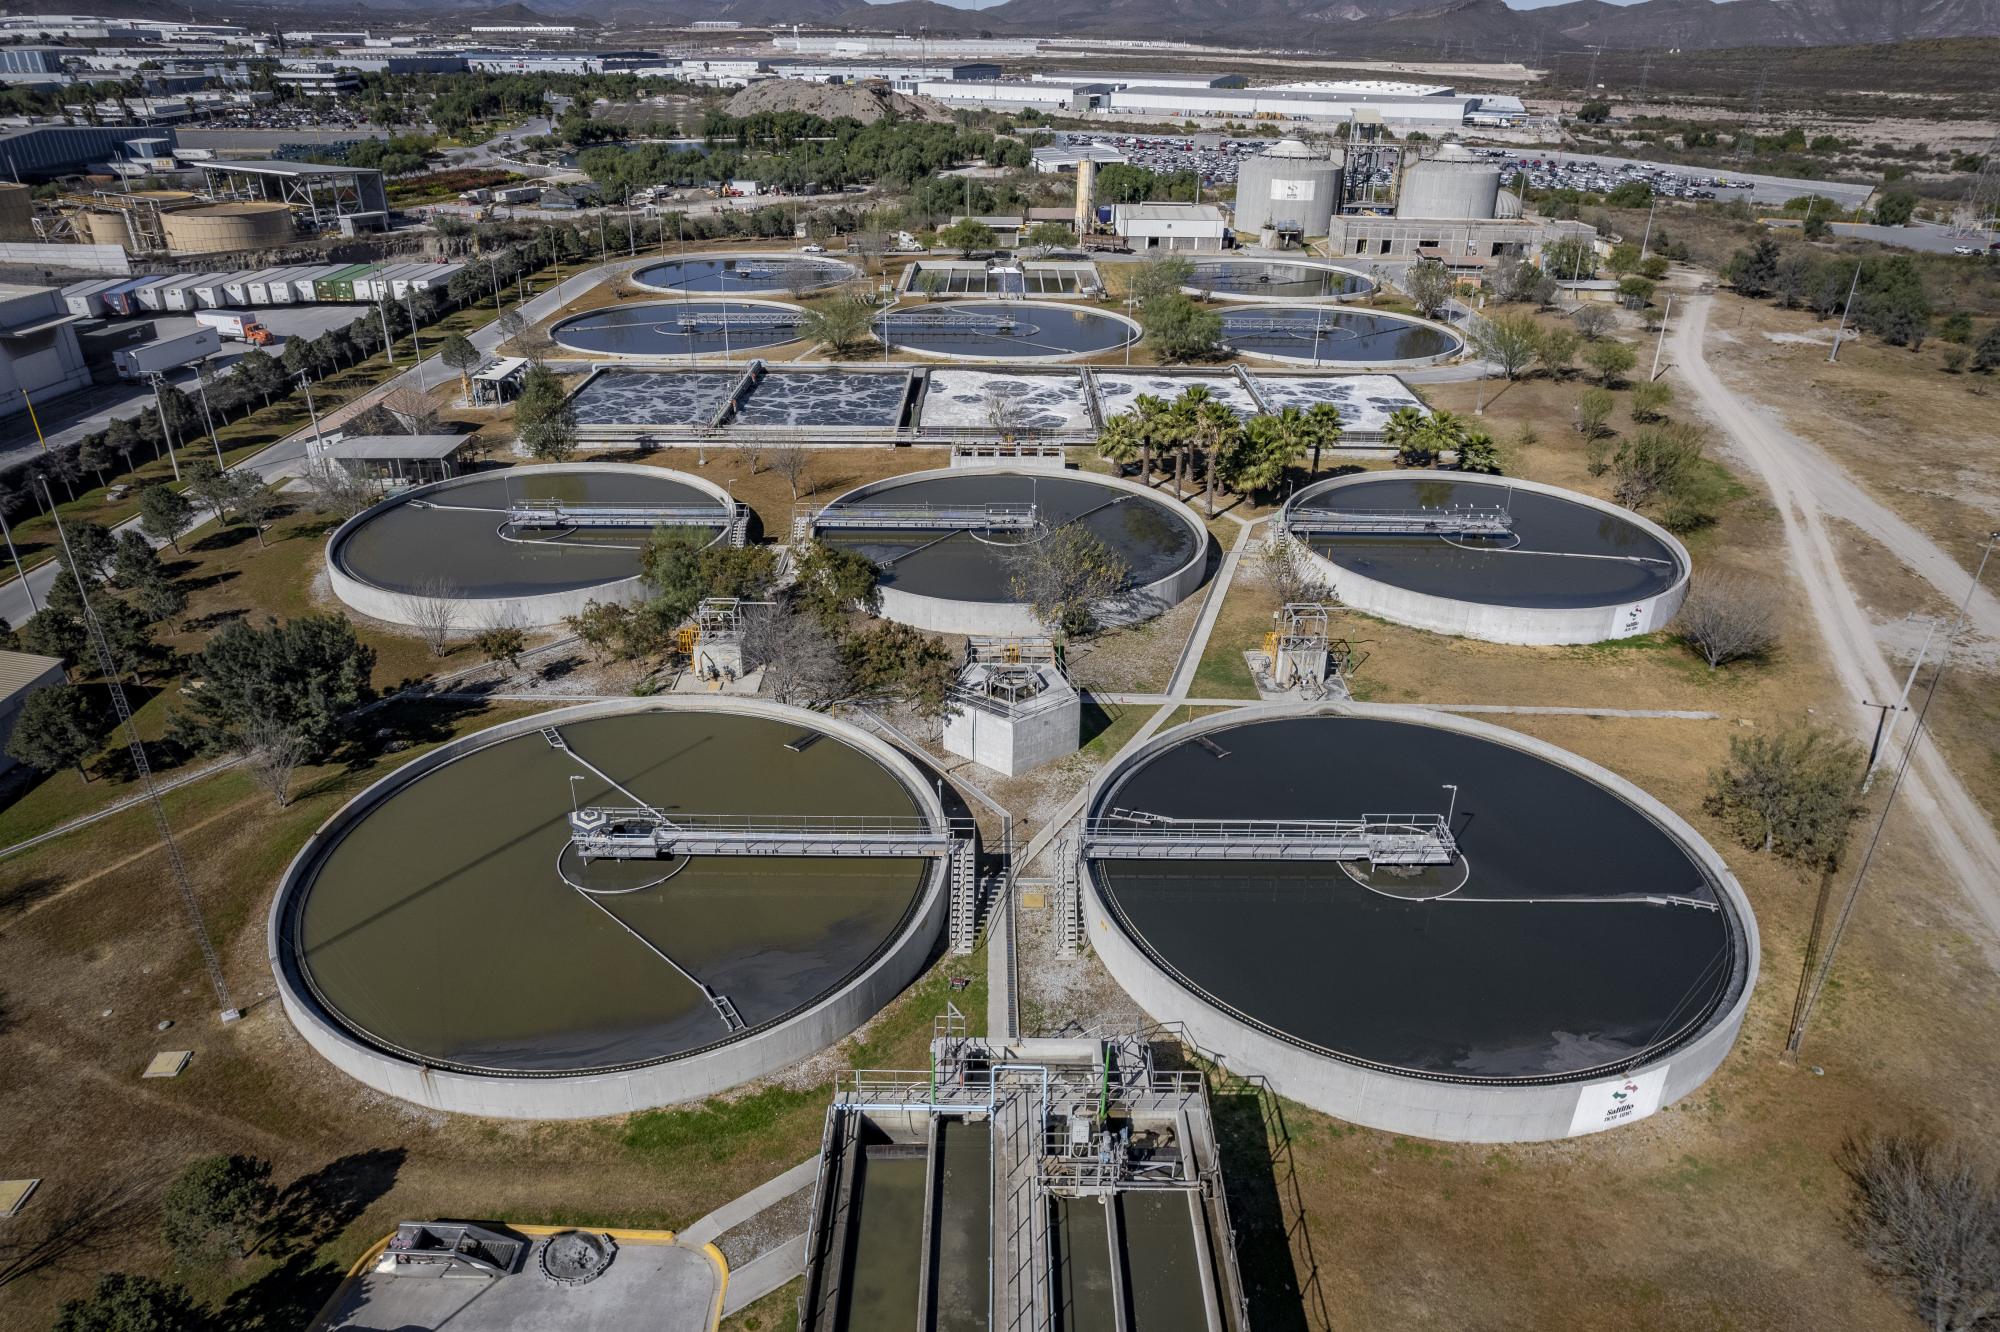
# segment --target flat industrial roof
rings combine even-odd
[[[333,458],[366,460],[423,460],[447,458],[465,444],[469,435],[377,435],[348,437],[325,445],[325,453]]]
[[[258,174],[299,176],[326,175],[377,174],[371,169],[303,162],[276,160],[211,160],[199,164],[204,170],[223,170]]]
[[[10,650],[0,650],[0,697],[10,698],[38,681],[52,669],[60,672],[63,666],[62,659]]]

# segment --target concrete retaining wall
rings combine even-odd
[[[881,587],[881,616],[928,632],[967,635],[1022,637],[1046,634],[1047,628],[1025,603],[959,600],[915,594],[887,586]],[[1206,569],[1209,533],[1191,509],[1135,481],[1092,473],[1079,473],[1077,478],[1151,498],[1184,520],[1197,540],[1197,553],[1187,564],[1163,578],[1100,603],[1094,610],[1101,626],[1114,627],[1140,622],[1161,614],[1189,596],[1201,585]],[[828,507],[856,500],[909,481],[965,474],[966,468],[947,468],[908,473],[859,486],[836,498]],[[1014,467],[1004,462],[986,469],[998,473],[1029,474],[1040,469]]]
[[[1449,479],[1458,484],[1483,484],[1555,496],[1617,517],[1662,542],[1680,564],[1679,578],[1663,592],[1634,603],[1562,608],[1506,606],[1465,601],[1408,590],[1341,567],[1302,541],[1296,544],[1306,560],[1332,585],[1339,603],[1393,622],[1429,631],[1515,645],[1587,644],[1642,635],[1665,627],[1675,617],[1687,595],[1692,564],[1686,548],[1662,527],[1630,511],[1590,496],[1542,483],[1451,472]],[[1330,479],[1297,492],[1278,521],[1287,524],[1293,507],[1310,497],[1371,479],[1364,475]]]
[[[339,550],[344,541],[370,519],[414,498],[433,498],[453,488],[487,478],[484,473],[454,478],[411,489],[377,503],[341,524],[328,539],[325,561],[330,587],[344,604],[367,616],[391,624],[416,627],[417,606],[433,599],[385,589],[361,579],[344,567]],[[640,575],[590,587],[511,597],[485,597],[472,590],[457,598],[466,609],[460,629],[471,629],[487,623],[510,623],[525,629],[549,627],[583,611],[591,602],[633,604],[646,600],[651,591]],[[733,512],[734,499],[722,488],[691,474],[630,464],[572,462],[547,470],[627,474],[655,479],[666,478],[698,490]]]
[[[752,296],[680,293],[677,300],[642,302],[607,306],[578,312],[555,321],[547,330],[552,341],[569,352],[613,364],[649,363],[677,367],[695,367],[712,364],[726,368],[747,368],[749,362],[779,348],[805,341],[804,334],[779,342],[761,342],[732,350],[726,358],[717,353],[606,352],[583,348],[562,340],[559,334],[564,325],[610,309],[631,309],[655,306],[668,316],[685,301],[712,302],[759,306],[795,313],[802,308],[785,301]]]
[[[1367,1068],[1285,1039],[1213,1004],[1160,967],[1118,924],[1116,914],[1087,862],[1081,867],[1088,938],[1114,979],[1155,1019],[1182,1024],[1191,1040],[1238,1075],[1266,1077],[1277,1092],[1344,1120],[1391,1132],[1449,1141],[1492,1142],[1544,1141],[1571,1136],[1581,1103],[1607,1079],[1540,1085],[1506,1085],[1445,1082]],[[1604,786],[1639,809],[1701,863],[1714,880],[1723,904],[1738,927],[1731,995],[1698,1035],[1666,1055],[1625,1072],[1635,1082],[1661,1076],[1660,1106],[1670,1104],[1698,1089],[1729,1054],[1741,1027],[1759,968],[1757,923],[1745,893],[1716,852],[1674,812],[1618,775],[1545,742],[1489,724],[1449,714],[1412,715],[1412,709],[1349,705],[1278,705],[1241,709],[1170,728],[1094,781],[1086,810],[1093,814],[1121,774],[1193,734],[1250,721],[1333,714],[1414,722],[1481,737],[1542,758]]]
[[[1135,345],[1143,336],[1143,330],[1136,320],[1111,311],[1092,307],[1088,313],[1124,326],[1127,333],[1126,341],[1109,348],[1058,355],[1027,357],[1016,355],[987,356],[916,347],[907,343],[895,344],[891,350],[906,355],[967,364],[1006,364],[1026,368],[1084,360],[1117,351],[1128,345]],[[877,313],[877,320],[899,313],[916,313],[930,308],[949,313],[953,303],[1001,303],[1001,298],[995,297],[956,297],[949,301],[911,305],[898,304]],[[1009,311],[1043,309],[1074,316],[1078,310],[1045,300],[1009,300],[1004,301]]]
[[[1393,361],[1345,361],[1326,357],[1294,356],[1229,344],[1225,333],[1224,340],[1238,355],[1248,359],[1295,367],[1302,366],[1331,372],[1385,373],[1404,368],[1420,367],[1451,361],[1465,354],[1467,347],[1466,336],[1462,330],[1441,322],[1396,312],[1365,309],[1359,312],[1380,318],[1431,328],[1447,334],[1455,341],[1452,349],[1432,356]],[[1296,310],[1301,302],[1278,303],[1265,298],[1263,303],[1280,312]],[[1240,305],[1238,313],[1255,309],[1255,305]]]
[[[689,1055],[619,1072],[548,1076],[477,1075],[432,1067],[361,1041],[319,1006],[287,953],[288,921],[324,855],[370,810],[420,776],[475,750],[540,728],[610,715],[659,711],[714,711],[769,718],[827,733],[879,761],[898,778],[934,827],[946,820],[937,794],[900,750],[846,722],[756,699],[695,697],[621,700],[560,709],[480,731],[434,750],[370,786],[327,820],[293,859],[278,889],[267,926],[267,951],[285,1013],[311,1047],[345,1073],[369,1087],[435,1110],[512,1119],[567,1119],[606,1116],[704,1098],[800,1062],[844,1037],[874,1015],[923,971],[935,948],[947,913],[946,864],[934,862],[923,898],[903,931],[866,971],[807,1011],[728,1043]]]

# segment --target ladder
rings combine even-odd
[[[751,511],[748,504],[734,503],[727,529],[728,546],[740,548],[747,546],[747,530]]]
[[[1058,847],[1058,874],[1056,904],[1059,948],[1062,955],[1071,957],[1079,951],[1081,944],[1081,892],[1079,863],[1080,859],[1079,848],[1074,840],[1065,837]]]
[[[706,997],[721,1019],[727,1029],[733,1032],[743,1029],[746,1024],[730,1000],[727,996],[708,987],[704,983],[702,987]]]
[[[552,749],[567,752],[568,748],[567,742],[555,726],[545,726],[539,729],[543,737]]]
[[[949,930],[953,952],[958,955],[969,955],[976,946],[978,882],[976,870],[976,838],[968,836],[953,840],[949,854],[950,868]]]

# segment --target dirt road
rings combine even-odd
[[[1792,568],[1805,592],[1834,668],[1849,696],[1850,719],[1858,734],[1873,721],[1861,710],[1864,700],[1894,699],[1902,683],[1885,656],[1872,623],[1846,579],[1826,520],[1831,516],[1853,521],[1957,603],[1969,585],[1970,577],[1930,541],[1869,497],[1826,455],[1793,435],[1771,412],[1732,393],[1710,369],[1704,353],[1711,298],[1698,295],[1690,302],[1673,337],[1675,369],[1728,442],[1729,450],[1761,477],[1781,517]],[[1991,931],[2000,936],[2000,835],[1927,737],[1919,746],[1903,789],[1904,813],[1928,829],[1934,845]],[[2000,605],[1989,595],[1974,600],[1972,612],[1977,630],[2000,629]],[[1885,754],[1900,752],[1907,713],[1885,747]]]

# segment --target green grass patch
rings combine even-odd
[[[766,1137],[797,1130],[806,1121],[816,1124],[823,1119],[829,1096],[826,1086],[797,1091],[778,1086],[731,1100],[714,1098],[695,1108],[674,1108],[643,1112],[632,1116],[625,1126],[620,1141],[628,1151],[645,1156],[684,1156],[716,1162],[726,1161],[749,1144]]]

